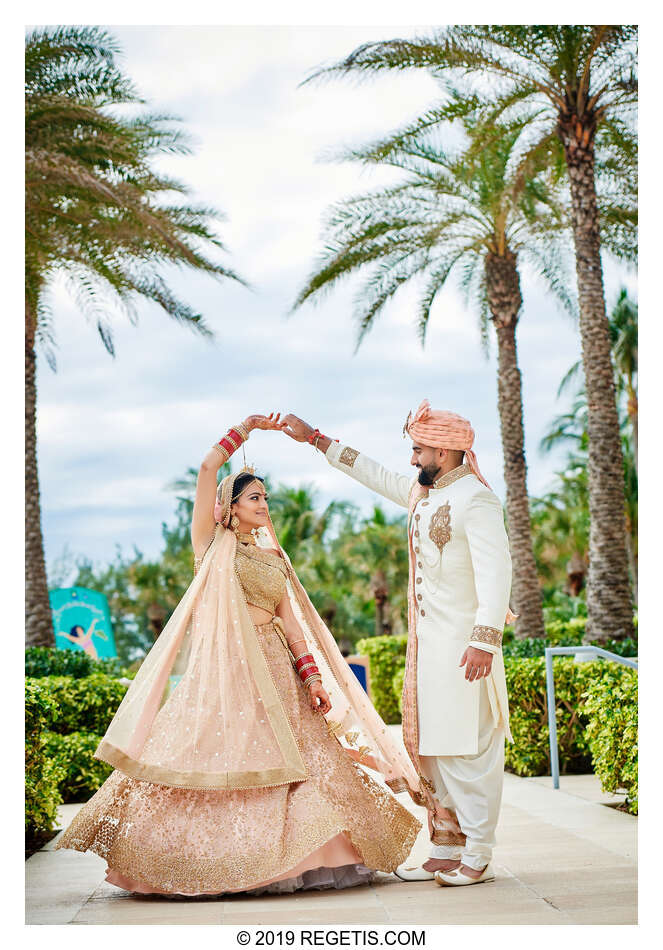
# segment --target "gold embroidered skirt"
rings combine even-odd
[[[309,777],[303,781],[275,787],[240,790],[191,790],[138,781],[115,770],[93,797],[82,807],[56,847],[95,852],[107,861],[109,881],[127,889],[168,894],[212,894],[253,889],[274,882],[305,878],[314,868],[338,867],[338,878],[353,883],[359,878],[340,870],[354,864],[390,873],[407,858],[417,836],[419,823],[391,794],[355,765],[328,728],[325,718],[311,709],[306,692],[293,668],[287,651],[272,623],[258,628],[262,648],[287,713]]]

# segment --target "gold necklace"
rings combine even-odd
[[[247,534],[239,532],[236,532],[237,539],[240,543],[252,545],[257,546],[257,542],[255,537],[253,533],[249,533]]]

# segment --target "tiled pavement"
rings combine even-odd
[[[104,882],[105,862],[95,854],[53,850],[57,837],[26,862],[26,924],[225,924],[257,926],[347,924],[637,924],[637,819],[608,806],[621,798],[603,794],[595,776],[562,776],[560,790],[553,790],[550,777],[523,779],[507,773],[494,864],[497,876],[496,882],[463,888],[443,889],[433,882],[405,883],[388,874],[375,883],[343,891],[311,892],[278,896],[173,899],[132,895]],[[409,864],[425,860],[428,842],[423,831],[415,845]],[[60,809],[64,828],[80,806],[68,804]],[[405,794],[399,799],[409,806]]]

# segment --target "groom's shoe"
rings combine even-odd
[[[484,869],[480,876],[475,878],[465,874],[458,869],[453,871],[447,872],[438,871],[434,874],[436,883],[442,886],[463,886],[492,881],[495,881],[495,875],[491,866],[490,862]]]
[[[422,867],[409,867],[401,866],[394,871],[394,872],[397,877],[404,881],[431,881],[435,878],[435,873],[424,870]]]
[[[433,880],[436,872],[435,870],[428,870],[424,867],[411,867],[401,866],[394,872],[402,881],[424,881]],[[433,862],[436,864],[458,865],[460,860],[460,856],[456,859],[427,859],[426,864]],[[453,867],[449,867],[448,870],[453,870]]]

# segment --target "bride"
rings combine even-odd
[[[263,480],[246,468],[217,484],[217,472],[254,429],[280,429],[279,416],[252,415],[231,430],[209,451],[199,470],[191,530],[194,559],[194,578],[131,684],[95,754],[116,769],[72,821],[56,847],[95,852],[107,861],[106,881],[126,890],[144,893],[196,895],[243,891],[288,892],[303,888],[344,887],[368,881],[376,870],[391,872],[407,858],[421,825],[384,786],[369,776],[364,767],[380,774],[391,790],[417,792],[418,779],[406,755],[394,743],[305,592],[273,530]]]

